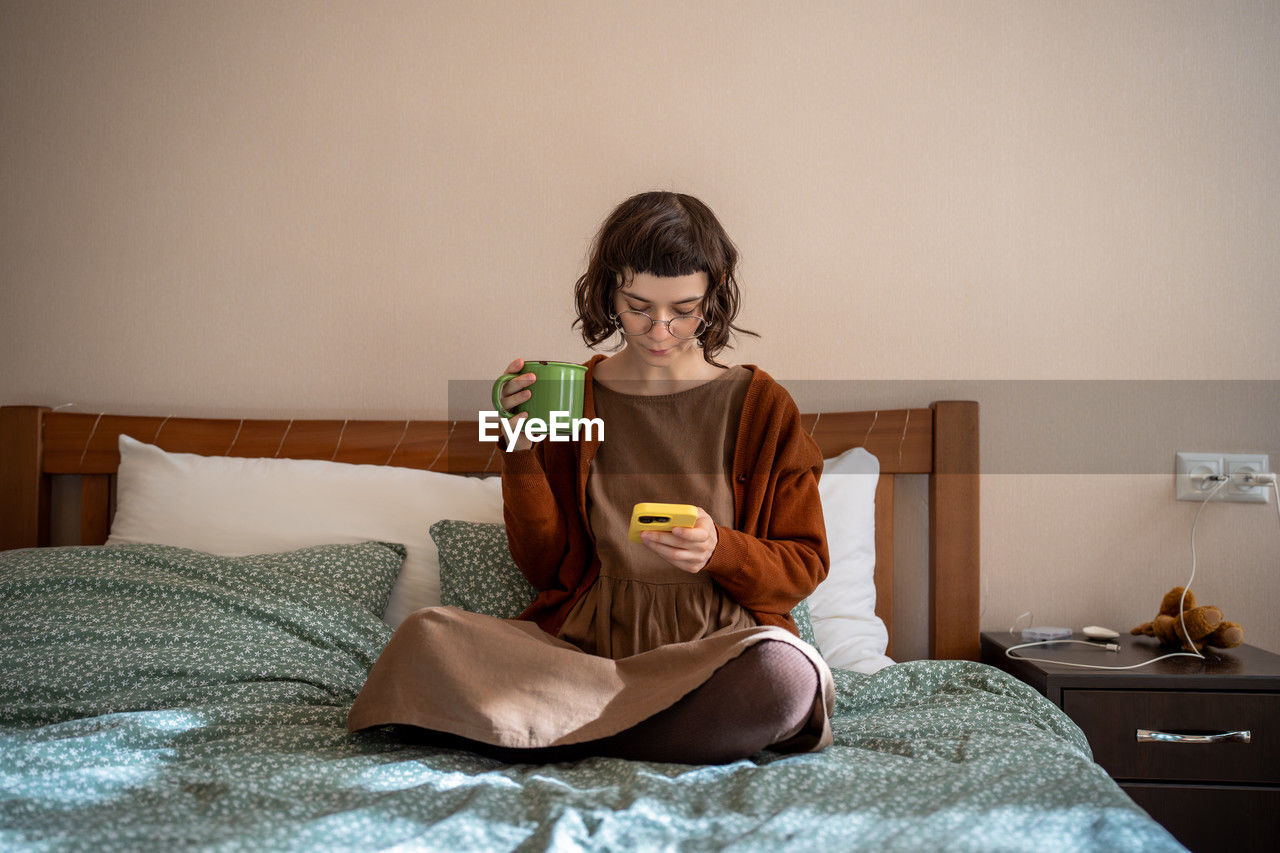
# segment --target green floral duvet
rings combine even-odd
[[[991,668],[971,662],[904,662],[870,677],[837,671],[836,745],[818,754],[783,756],[766,752],[728,766],[691,766],[596,759],[561,765],[506,765],[471,754],[401,742],[384,731],[347,734],[345,716],[390,632],[377,616],[404,554],[399,545],[365,543],[235,559],[158,546],[34,549],[0,554],[0,849],[169,850],[179,849],[730,850],[1181,850],[1093,763],[1083,735],[1067,718],[1032,690]]]

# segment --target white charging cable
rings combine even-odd
[[[1017,650],[1038,646],[1074,643],[1095,646],[1108,651],[1116,652],[1120,650],[1119,644],[1110,642],[1103,645],[1090,641],[1065,639],[1032,642],[1012,646],[1005,650],[1006,656],[1014,660],[1023,660],[1047,663],[1070,667],[1111,670],[1125,670],[1139,668],[1169,658],[1183,656],[1204,659],[1204,655],[1192,644],[1193,652],[1173,652],[1135,664],[1123,666],[1085,664],[1056,660],[1037,658],[1012,654]],[[1197,565],[1195,534],[1200,514],[1209,501],[1231,481],[1226,475],[1204,476],[1203,481],[1216,481],[1217,485],[1206,494],[1193,520],[1190,543],[1192,562],[1191,573],[1179,600],[1179,618],[1183,638],[1190,638],[1185,623],[1184,603],[1195,577]],[[1270,483],[1275,486],[1274,474]]]

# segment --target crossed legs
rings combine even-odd
[[[455,736],[422,730],[428,742],[471,750],[510,763],[551,763],[576,760],[595,755],[641,760],[701,764],[722,764],[738,760],[798,733],[810,715],[819,684],[817,671],[800,649],[775,639],[756,643],[715,671],[707,681],[670,707],[615,735],[589,742],[558,747],[519,749],[499,747]]]

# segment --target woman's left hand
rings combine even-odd
[[[708,562],[718,542],[717,530],[711,516],[698,506],[698,514],[694,528],[676,527],[669,532],[647,531],[641,534],[642,543],[675,567],[691,574],[700,572]]]

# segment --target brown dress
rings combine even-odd
[[[719,524],[732,527],[734,511],[730,472],[740,414],[751,373],[741,366],[728,369],[711,381],[663,395],[632,395],[594,383],[595,414],[605,422],[605,438],[593,459],[587,483],[589,524],[601,564],[599,578],[574,606],[555,638],[528,621],[497,619],[448,607],[426,608],[406,618],[377,661],[348,718],[351,731],[391,723],[414,725],[504,747],[525,748],[571,745],[616,734],[673,705],[752,644],[775,639],[799,648],[815,666],[820,682],[808,720],[800,730],[773,748],[793,751],[818,750],[832,743],[828,720],[835,695],[830,670],[816,651],[783,628],[761,625],[705,573],[690,574],[672,566],[644,545],[627,540],[632,505],[643,500],[700,505]]]

